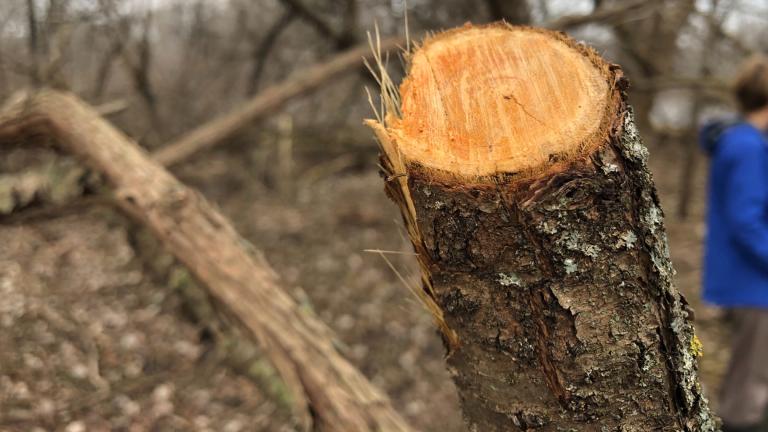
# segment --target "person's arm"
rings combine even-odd
[[[728,175],[725,182],[725,214],[728,225],[728,230],[739,248],[768,271],[768,218],[766,212],[768,208],[768,184],[765,180],[768,167],[768,156],[763,142],[756,138],[749,137],[736,145],[730,145],[724,142],[724,162],[728,164]]]

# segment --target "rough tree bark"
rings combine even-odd
[[[441,327],[448,350],[447,363],[460,392],[465,417],[472,431],[713,431],[717,429],[696,375],[699,348],[683,296],[674,288],[662,213],[646,163],[647,155],[625,100],[626,82],[619,67],[605,62],[592,50],[556,32],[500,25],[465,27],[430,38],[410,58],[409,74],[400,87],[399,102],[390,89],[383,92],[389,108],[383,124],[369,120],[381,145],[387,194],[399,205],[422,270],[423,297]]]
[[[312,314],[301,307],[280,288],[277,277],[260,253],[239,236],[229,221],[202,197],[183,185],[127,137],[98,116],[96,112],[71,94],[51,91],[42,92],[12,101],[0,115],[0,142],[18,141],[35,134],[50,135],[59,146],[84,160],[114,186],[116,200],[122,208],[148,226],[164,244],[210,291],[230,311],[251,331],[289,388],[297,414],[306,429],[349,432],[372,431],[411,431],[409,427],[393,409],[388,399],[336,350],[332,332]]]

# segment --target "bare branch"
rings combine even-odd
[[[264,90],[236,109],[204,124],[155,152],[153,156],[158,162],[166,166],[173,165],[204,149],[217,145],[260,117],[274,110],[295,97],[317,89],[333,78],[350,71],[354,70],[362,64],[364,58],[370,58],[372,54],[368,46],[360,46],[340,54],[328,61],[310,68],[297,78],[291,79]],[[381,46],[382,51],[393,50],[404,43],[399,37],[382,41]]]
[[[748,56],[757,53],[757,50],[750,47],[743,41],[734,35],[724,29],[721,20],[717,17],[710,13],[705,13],[697,12],[707,20],[709,28],[720,38],[727,41],[743,55]]]
[[[353,45],[356,41],[353,34],[349,34],[346,28],[341,31],[337,31],[309,8],[303,4],[301,0],[281,0],[284,5],[290,10],[294,11],[297,15],[307,22],[322,36],[332,41],[338,50],[345,49]],[[347,12],[352,7],[348,3]]]
[[[632,14],[637,13],[656,3],[655,1],[641,0],[625,1],[618,5],[606,6],[602,5],[600,1],[595,3],[599,6],[593,12],[586,14],[564,16],[557,19],[546,24],[546,27],[554,29],[568,30],[583,25],[597,23],[608,23],[623,19]]]
[[[665,75],[661,75],[645,79],[641,78],[631,81],[631,87],[635,90],[654,92],[667,89],[676,89],[683,88],[701,90],[706,90],[719,93],[724,93],[729,91],[729,85],[727,81],[709,76],[699,76]]]
[[[340,38],[340,35],[327,23],[299,0],[281,0],[284,5],[290,10],[291,10],[297,14],[304,20],[311,24],[319,34],[329,39],[336,41]]]
[[[251,74],[251,78],[248,84],[247,95],[253,95],[258,88],[258,84],[267,62],[269,55],[274,47],[276,41],[283,32],[295,17],[295,13],[290,10],[284,13],[270,28],[262,40],[256,47],[253,52],[253,68]]]
[[[40,46],[36,10],[36,5],[34,0],[26,0],[27,12],[28,38],[28,49],[30,57],[30,77],[34,86],[39,85],[41,80],[40,73],[40,68],[39,64],[40,60]]]

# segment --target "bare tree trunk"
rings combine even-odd
[[[154,89],[151,83],[150,75],[152,60],[152,55],[150,39],[150,33],[152,25],[152,13],[149,11],[142,22],[142,34],[140,39],[136,45],[136,58],[128,61],[134,80],[135,87],[146,103],[153,117],[157,117],[157,100]]]
[[[26,0],[28,33],[27,41],[31,65],[30,66],[30,78],[31,76],[33,86],[38,86],[41,80],[40,67],[40,39],[38,29],[36,5],[34,0]]]
[[[133,43],[130,42],[130,28],[132,23],[125,21],[120,24],[122,34],[114,35],[114,42],[120,45],[120,54],[131,78],[133,86],[144,104],[147,110],[152,129],[157,134],[162,135],[162,125],[159,113],[156,92],[152,83],[151,75],[153,56],[150,34],[153,22],[153,11],[147,11],[141,22],[141,34],[139,39]],[[128,44],[124,39],[128,39]]]
[[[342,14],[342,29],[339,40],[337,43],[337,50],[346,49],[353,46],[360,41],[357,34],[358,32],[358,15],[359,9],[357,0],[344,0],[344,10]]]
[[[252,56],[252,69],[247,86],[247,95],[251,96],[256,93],[261,76],[266,66],[269,55],[274,47],[277,40],[282,33],[294,19],[295,15],[293,11],[289,10],[284,13],[270,28],[262,40],[255,47]]]
[[[697,142],[698,132],[698,119],[705,103],[703,95],[699,93],[694,95],[690,112],[691,120],[691,124],[684,133],[681,140],[677,144],[683,146],[684,155],[683,158],[683,168],[680,173],[677,212],[677,216],[682,219],[686,219],[689,215],[689,210],[693,188],[698,156],[700,150]]]
[[[672,70],[679,47],[677,39],[689,17],[695,9],[695,2],[691,0],[649,0],[645,2],[648,13],[641,19],[627,19],[614,23],[613,29],[626,56],[624,60],[628,70],[635,78],[649,81],[661,76],[669,75]],[[638,126],[642,132],[649,134],[652,130],[650,115],[656,95],[654,90],[631,89],[630,94],[633,100]],[[627,2],[612,0],[604,2],[603,7],[616,7]]]
[[[345,9],[343,13],[343,29],[337,30],[330,25],[319,15],[309,7],[303,4],[302,0],[281,0],[288,10],[294,12],[303,20],[313,27],[320,36],[333,42],[337,50],[343,50],[352,46],[357,42],[355,33],[357,10],[356,0],[345,0]]]
[[[122,208],[148,226],[174,255],[251,331],[290,389],[296,411],[305,428],[326,431],[407,431],[411,430],[392,408],[388,399],[340,354],[334,346],[332,332],[311,313],[303,309],[280,288],[278,279],[261,254],[240,237],[227,219],[198,194],[184,186],[124,135],[98,116],[94,110],[70,94],[50,91],[12,101],[0,116],[0,141],[17,141],[31,134],[46,134],[52,136],[60,146],[87,162],[96,171],[102,173],[115,189],[115,197]]]
[[[693,192],[693,183],[696,172],[696,168],[699,150],[697,143],[698,127],[698,119],[706,102],[704,93],[700,90],[693,93],[690,112],[690,124],[682,142],[684,149],[683,169],[681,173],[678,200],[677,215],[683,219],[688,218],[690,199]],[[699,57],[698,76],[705,80],[711,78],[712,72],[708,62],[710,55],[710,48],[716,40],[717,32],[715,28],[719,28],[726,17],[723,17],[719,20],[715,19],[706,21],[706,35],[702,42],[701,52]],[[719,0],[711,0],[710,5],[712,10],[717,12]]]
[[[486,4],[493,21],[503,20],[511,24],[527,24],[531,22],[531,9],[528,0],[486,0]]]
[[[92,97],[97,100],[101,98],[107,86],[107,84],[111,75],[112,68],[114,61],[120,54],[123,49],[121,41],[112,41],[110,47],[99,64],[94,82],[92,93]]]
[[[380,142],[387,193],[400,207],[422,269],[423,298],[440,325],[448,346],[447,362],[460,393],[465,417],[472,431],[714,431],[716,427],[697,379],[697,359],[700,346],[687,312],[685,299],[674,287],[661,210],[646,162],[647,154],[625,101],[626,82],[618,66],[607,64],[597,53],[556,32],[496,25],[453,30],[428,40],[412,55],[409,73],[401,88],[399,109],[389,109],[384,125],[370,121]]]

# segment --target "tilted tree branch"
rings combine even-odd
[[[333,78],[347,72],[353,71],[362,64],[364,58],[371,58],[373,54],[368,45],[356,47],[334,57],[324,63],[309,68],[299,76],[266,89],[230,112],[222,115],[192,130],[176,140],[153,153],[153,158],[161,164],[168,166],[181,162],[197,152],[217,145],[260,117],[272,112],[293,98],[317,89]],[[393,50],[404,44],[404,40],[399,38],[381,40],[381,52]]]

